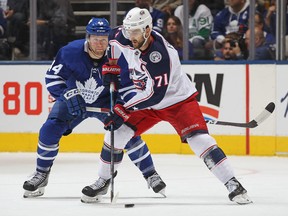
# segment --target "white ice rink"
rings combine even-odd
[[[101,216],[186,216],[270,216],[288,216],[288,157],[275,157],[229,156],[230,161],[235,170],[236,176],[247,190],[249,195],[254,202],[253,204],[241,206],[233,203],[227,197],[228,191],[208,170],[202,161],[193,155],[153,155],[155,166],[167,184],[166,194],[168,198],[162,198],[147,188],[146,182],[139,171],[128,159],[126,155],[115,180],[115,192],[119,192],[119,197],[115,205],[110,204],[109,192],[103,199],[103,204],[85,204],[80,202],[81,191],[83,187],[92,183],[97,177],[97,166],[99,154],[69,153],[60,153],[54,164],[44,196],[32,199],[24,199],[22,185],[29,175],[34,173],[36,153],[0,153],[0,216],[84,216],[88,215]],[[125,203],[135,203],[134,208],[124,208]]]

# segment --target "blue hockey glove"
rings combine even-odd
[[[85,101],[81,95],[80,91],[77,89],[69,89],[71,90],[67,90],[61,95],[61,99],[67,104],[68,111],[71,115],[76,116],[80,116],[81,114],[84,118],[86,111]]]
[[[104,64],[102,67],[102,78],[103,84],[105,87],[109,87],[110,85],[110,83],[114,83],[115,90],[119,89],[120,81],[120,75],[121,69],[118,65],[114,65]]]
[[[125,110],[125,109],[122,105],[118,104],[116,104],[113,109],[113,114],[111,111],[108,115],[104,121],[104,129],[107,130],[111,130],[111,124],[113,124],[113,129],[116,130],[121,127],[122,124],[127,121],[130,117],[130,116],[129,112]]]

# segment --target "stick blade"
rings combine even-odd
[[[275,104],[272,102],[270,102],[265,108],[265,110],[257,116],[254,120],[255,122],[256,120],[257,126],[264,121],[271,115],[275,108]]]
[[[251,121],[247,123],[228,122],[224,121],[212,120],[206,120],[206,123],[209,124],[219,125],[230,126],[240,127],[249,128],[254,128],[258,126],[258,125],[264,121],[272,114],[275,109],[275,104],[272,102],[270,102],[265,108],[256,118]]]

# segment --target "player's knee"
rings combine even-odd
[[[114,131],[114,138],[115,136],[114,143],[114,147],[118,149],[124,149],[125,146],[134,135],[134,131],[129,127],[125,125],[122,125],[120,128]],[[104,138],[104,142],[109,145],[110,145],[111,141],[111,134],[110,132],[106,132]]]
[[[138,144],[142,142],[142,140],[140,136],[135,136],[137,137],[133,137],[132,139],[128,140],[130,141],[126,144],[125,149],[127,150],[133,148],[135,146],[140,145]]]
[[[199,157],[208,149],[212,146],[217,145],[216,140],[208,134],[204,133],[206,134],[197,134],[191,137],[187,138],[187,141],[194,153]]]
[[[47,120],[42,126],[40,129],[39,134],[39,140],[42,142],[46,144],[52,143],[54,144],[59,142],[59,140],[65,132],[69,129],[68,124],[58,119],[47,119]]]
[[[208,134],[198,134],[198,135],[188,138],[187,140],[192,149],[198,157],[200,157],[204,161],[206,165],[210,170],[212,169],[226,159],[226,156],[222,149],[218,147],[216,142],[215,139]]]
[[[126,147],[129,147],[125,149],[127,149],[127,153],[129,157],[132,161],[133,163],[137,163],[140,162],[150,155],[149,149],[148,148],[145,142],[139,137],[140,138],[134,139],[134,138],[130,140]]]

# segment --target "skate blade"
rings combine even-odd
[[[90,197],[85,195],[82,195],[81,200],[82,203],[97,203],[101,202],[102,198],[102,195],[98,195],[94,197]]]
[[[113,198],[111,202],[113,204],[115,204],[117,201],[119,196],[119,192],[117,192],[115,196]]]
[[[254,202],[248,197],[249,196],[245,193],[243,194],[241,194],[236,196],[231,200],[234,202],[240,205],[244,205],[249,204]]]
[[[157,193],[161,194],[165,199],[167,197],[165,193],[165,188],[164,188]]]
[[[32,191],[25,190],[23,196],[25,198],[32,198],[42,196],[44,194],[45,188],[43,187],[41,188],[36,189],[38,190]]]

